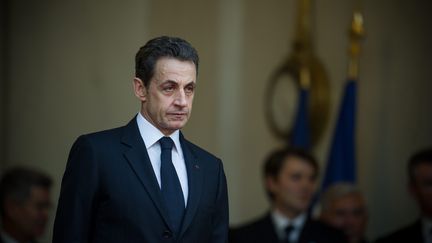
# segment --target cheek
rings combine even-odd
[[[299,194],[301,192],[301,188],[297,185],[294,183],[286,183],[282,188],[283,191],[286,195],[286,197],[292,197]]]
[[[190,97],[188,102],[190,106],[192,106],[194,97],[193,95],[192,97]]]
[[[167,99],[161,99],[159,105],[160,110],[164,110],[164,111],[168,110],[172,108],[175,108],[175,100],[170,98],[165,98]]]
[[[170,105],[163,101],[160,101],[153,103],[150,109],[151,109],[154,114],[161,117],[165,117],[164,116],[168,109],[169,110]]]
[[[343,227],[345,225],[344,220],[344,218],[339,216],[333,216],[335,217],[331,219],[333,225],[335,225],[337,227]]]
[[[424,199],[427,200],[432,200],[432,191],[428,188],[421,188],[418,193],[419,197]]]

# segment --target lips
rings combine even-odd
[[[168,113],[168,116],[172,117],[172,119],[178,120],[182,120],[186,118],[188,113],[184,112],[171,112],[173,113]]]
[[[170,112],[166,114],[169,114],[167,115],[176,116],[185,116],[189,113],[185,112]]]

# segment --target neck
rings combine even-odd
[[[302,212],[297,210],[294,210],[293,208],[275,205],[274,208],[274,209],[278,210],[281,214],[290,219],[294,219],[300,215],[301,215]]]
[[[348,239],[348,242],[351,243],[361,243],[362,242],[362,238],[358,237],[352,237]]]
[[[142,109],[140,112],[142,117],[154,127],[160,131],[165,136],[169,136],[177,130],[165,129],[164,129],[158,126],[156,122],[154,122],[148,114]]]

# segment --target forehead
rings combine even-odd
[[[173,58],[168,57],[164,57],[159,59],[158,59],[155,66],[155,76],[159,77],[160,78],[166,76],[177,76],[196,79],[196,69],[195,64],[191,61],[184,61]]]
[[[291,156],[289,155],[284,158],[280,173],[281,172],[285,172],[284,173],[297,171],[300,170],[306,170],[315,173],[315,169],[311,162],[303,158],[296,156]]]
[[[343,207],[343,206],[354,207],[363,206],[364,204],[364,199],[360,194],[356,193],[350,193],[348,194],[335,199],[332,201],[332,205],[338,207],[336,206]]]
[[[428,162],[422,162],[424,163],[419,163],[414,169],[414,173],[416,178],[420,179],[421,178],[432,178],[432,163]]]

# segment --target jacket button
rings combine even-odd
[[[166,239],[172,238],[172,236],[173,236],[171,231],[167,230],[166,230],[162,233],[162,237]]]

